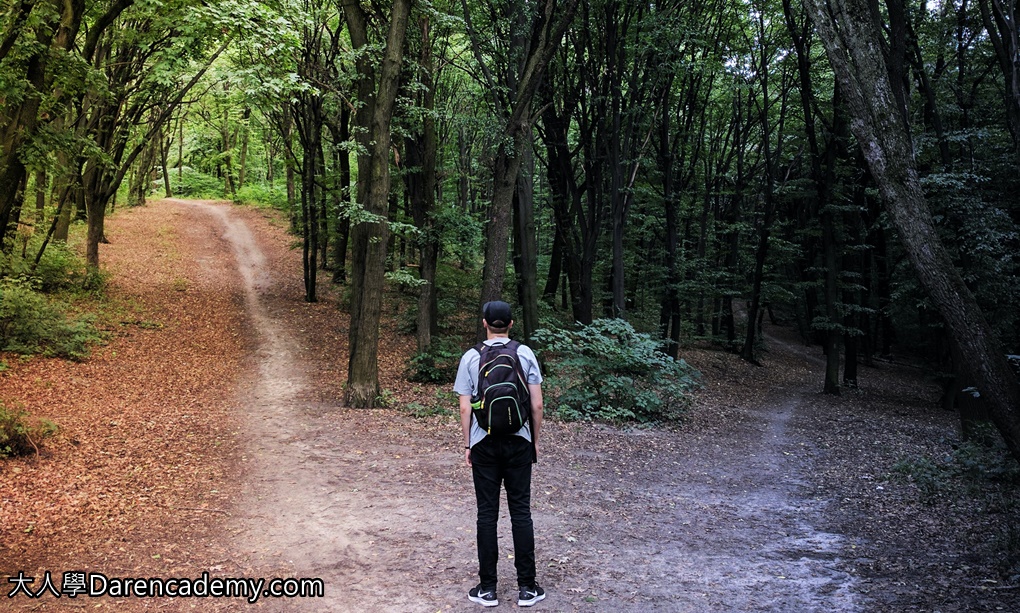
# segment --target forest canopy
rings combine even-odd
[[[6,1],[0,15],[0,211],[3,295],[79,222],[85,224],[87,265],[99,268],[104,218],[116,205],[140,206],[148,195],[226,199],[276,207],[286,213],[303,249],[305,300],[316,301],[319,271],[349,288],[351,325],[348,403],[370,407],[379,395],[377,345],[382,294],[387,283],[410,295],[420,364],[433,366],[474,320],[481,301],[501,296],[519,305],[516,332],[531,340],[536,331],[619,318],[656,341],[662,354],[676,360],[684,343],[712,342],[760,363],[764,319],[796,326],[804,342],[824,349],[828,366],[819,388],[835,395],[868,375],[857,368],[902,353],[925,358],[945,385],[947,406],[968,388],[1005,405],[991,414],[1017,454],[1020,437],[1015,373],[1000,365],[1020,362],[1020,200],[1020,91],[1016,7],[996,0],[882,1],[703,0],[696,2],[452,0],[343,3],[327,0],[198,2],[194,0]],[[931,232],[912,243],[905,226],[930,215]],[[944,246],[945,259],[927,264],[917,256],[930,245]],[[967,295],[963,315],[953,317],[954,294]]]

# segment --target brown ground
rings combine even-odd
[[[258,210],[219,204],[161,201],[111,217],[102,256],[111,274],[112,340],[84,364],[3,356],[10,368],[0,376],[0,399],[60,423],[63,433],[47,442],[40,457],[0,462],[0,576],[52,574],[58,590],[62,571],[78,570],[126,577],[322,577],[326,597],[313,599],[220,600],[205,598],[0,598],[0,611],[114,608],[126,610],[474,611],[464,594],[474,581],[473,496],[455,419],[439,416],[418,420],[399,410],[353,411],[340,407],[348,321],[331,295],[314,305],[302,302],[300,256],[279,220]],[[887,363],[862,372],[862,388],[837,400],[817,394],[823,363],[784,330],[774,328],[763,369],[708,349],[687,349],[684,356],[703,372],[704,387],[688,422],[677,431],[549,422],[535,474],[533,501],[541,582],[550,594],[536,611],[1020,611],[1015,569],[1020,537],[1008,528],[1018,515],[1005,488],[983,481],[921,481],[892,470],[903,459],[947,457],[957,439],[953,415],[937,410],[938,393],[919,370]],[[401,369],[414,340],[394,332],[398,301],[391,301],[382,335],[382,380],[395,405],[433,402],[437,388],[406,383]],[[512,559],[501,564],[501,607],[514,609]],[[508,518],[500,526],[509,545]]]

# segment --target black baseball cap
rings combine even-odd
[[[483,318],[490,327],[497,328],[505,328],[509,326],[512,321],[512,314],[510,305],[503,301],[491,301],[483,304]]]

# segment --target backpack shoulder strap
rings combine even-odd
[[[515,340],[511,340],[505,344],[505,347],[513,351],[515,355],[515,367],[518,377],[523,384],[522,392],[526,398],[530,396],[530,391],[528,387],[528,379],[527,374],[524,370],[521,362],[520,355],[518,350],[521,345],[521,343]],[[530,407],[528,409],[530,412]]]

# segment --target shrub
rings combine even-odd
[[[77,293],[82,292],[94,295],[101,295],[105,289],[107,274],[97,269],[87,267],[84,259],[65,243],[50,241],[37,265],[34,260],[42,242],[41,238],[34,236],[23,251],[15,251],[9,254],[0,253],[0,279],[11,278],[18,278],[28,281],[34,290],[49,294],[61,292]]]
[[[427,383],[450,383],[454,381],[461,356],[463,352],[455,340],[444,337],[435,337],[429,350],[415,354],[410,360],[408,378],[412,381]]]
[[[917,486],[923,500],[930,502],[940,495],[952,473],[946,465],[936,463],[926,457],[902,458],[892,466],[893,473]]]
[[[26,412],[22,410],[10,410],[0,402],[0,458],[27,455],[37,450],[39,442],[53,435],[58,431],[58,427],[51,421],[43,419],[36,420],[36,423],[30,423]]]
[[[592,420],[649,422],[678,420],[689,406],[699,373],[683,360],[675,360],[657,350],[659,343],[646,334],[636,332],[630,324],[620,319],[601,319],[577,330],[540,330],[535,333],[535,344],[546,363],[548,405],[556,416],[568,420]]]
[[[174,195],[180,197],[220,199],[224,198],[225,190],[225,181],[190,168],[186,167],[181,170],[180,178],[176,169],[170,172],[171,185]]]
[[[237,203],[257,206],[266,206],[281,210],[287,210],[288,206],[286,188],[284,184],[277,184],[271,185],[263,183],[245,183],[244,186],[237,191]]]
[[[82,258],[68,248],[65,243],[49,243],[32,275],[37,282],[40,290],[46,293],[69,289],[83,285],[89,274]]]
[[[427,419],[433,417],[452,417],[459,414],[458,407],[458,400],[456,396],[453,392],[441,390],[437,390],[433,399],[428,405],[417,402],[411,402],[406,405],[405,410],[413,417],[417,419]]]
[[[931,503],[941,496],[948,495],[963,488],[967,489],[973,496],[985,490],[992,491],[1000,487],[1012,490],[1020,481],[1020,466],[1001,441],[991,445],[984,445],[966,441],[956,446],[953,452],[935,460],[924,456],[902,458],[892,466],[892,476],[913,484],[918,488],[923,502]],[[983,440],[995,440],[990,424],[978,427],[988,429]]]
[[[21,278],[0,280],[0,349],[22,354],[41,354],[80,360],[86,358],[92,344],[100,342],[102,337],[92,324],[91,317],[69,317],[65,314],[66,308],[63,304],[51,300],[34,290],[29,279]]]

